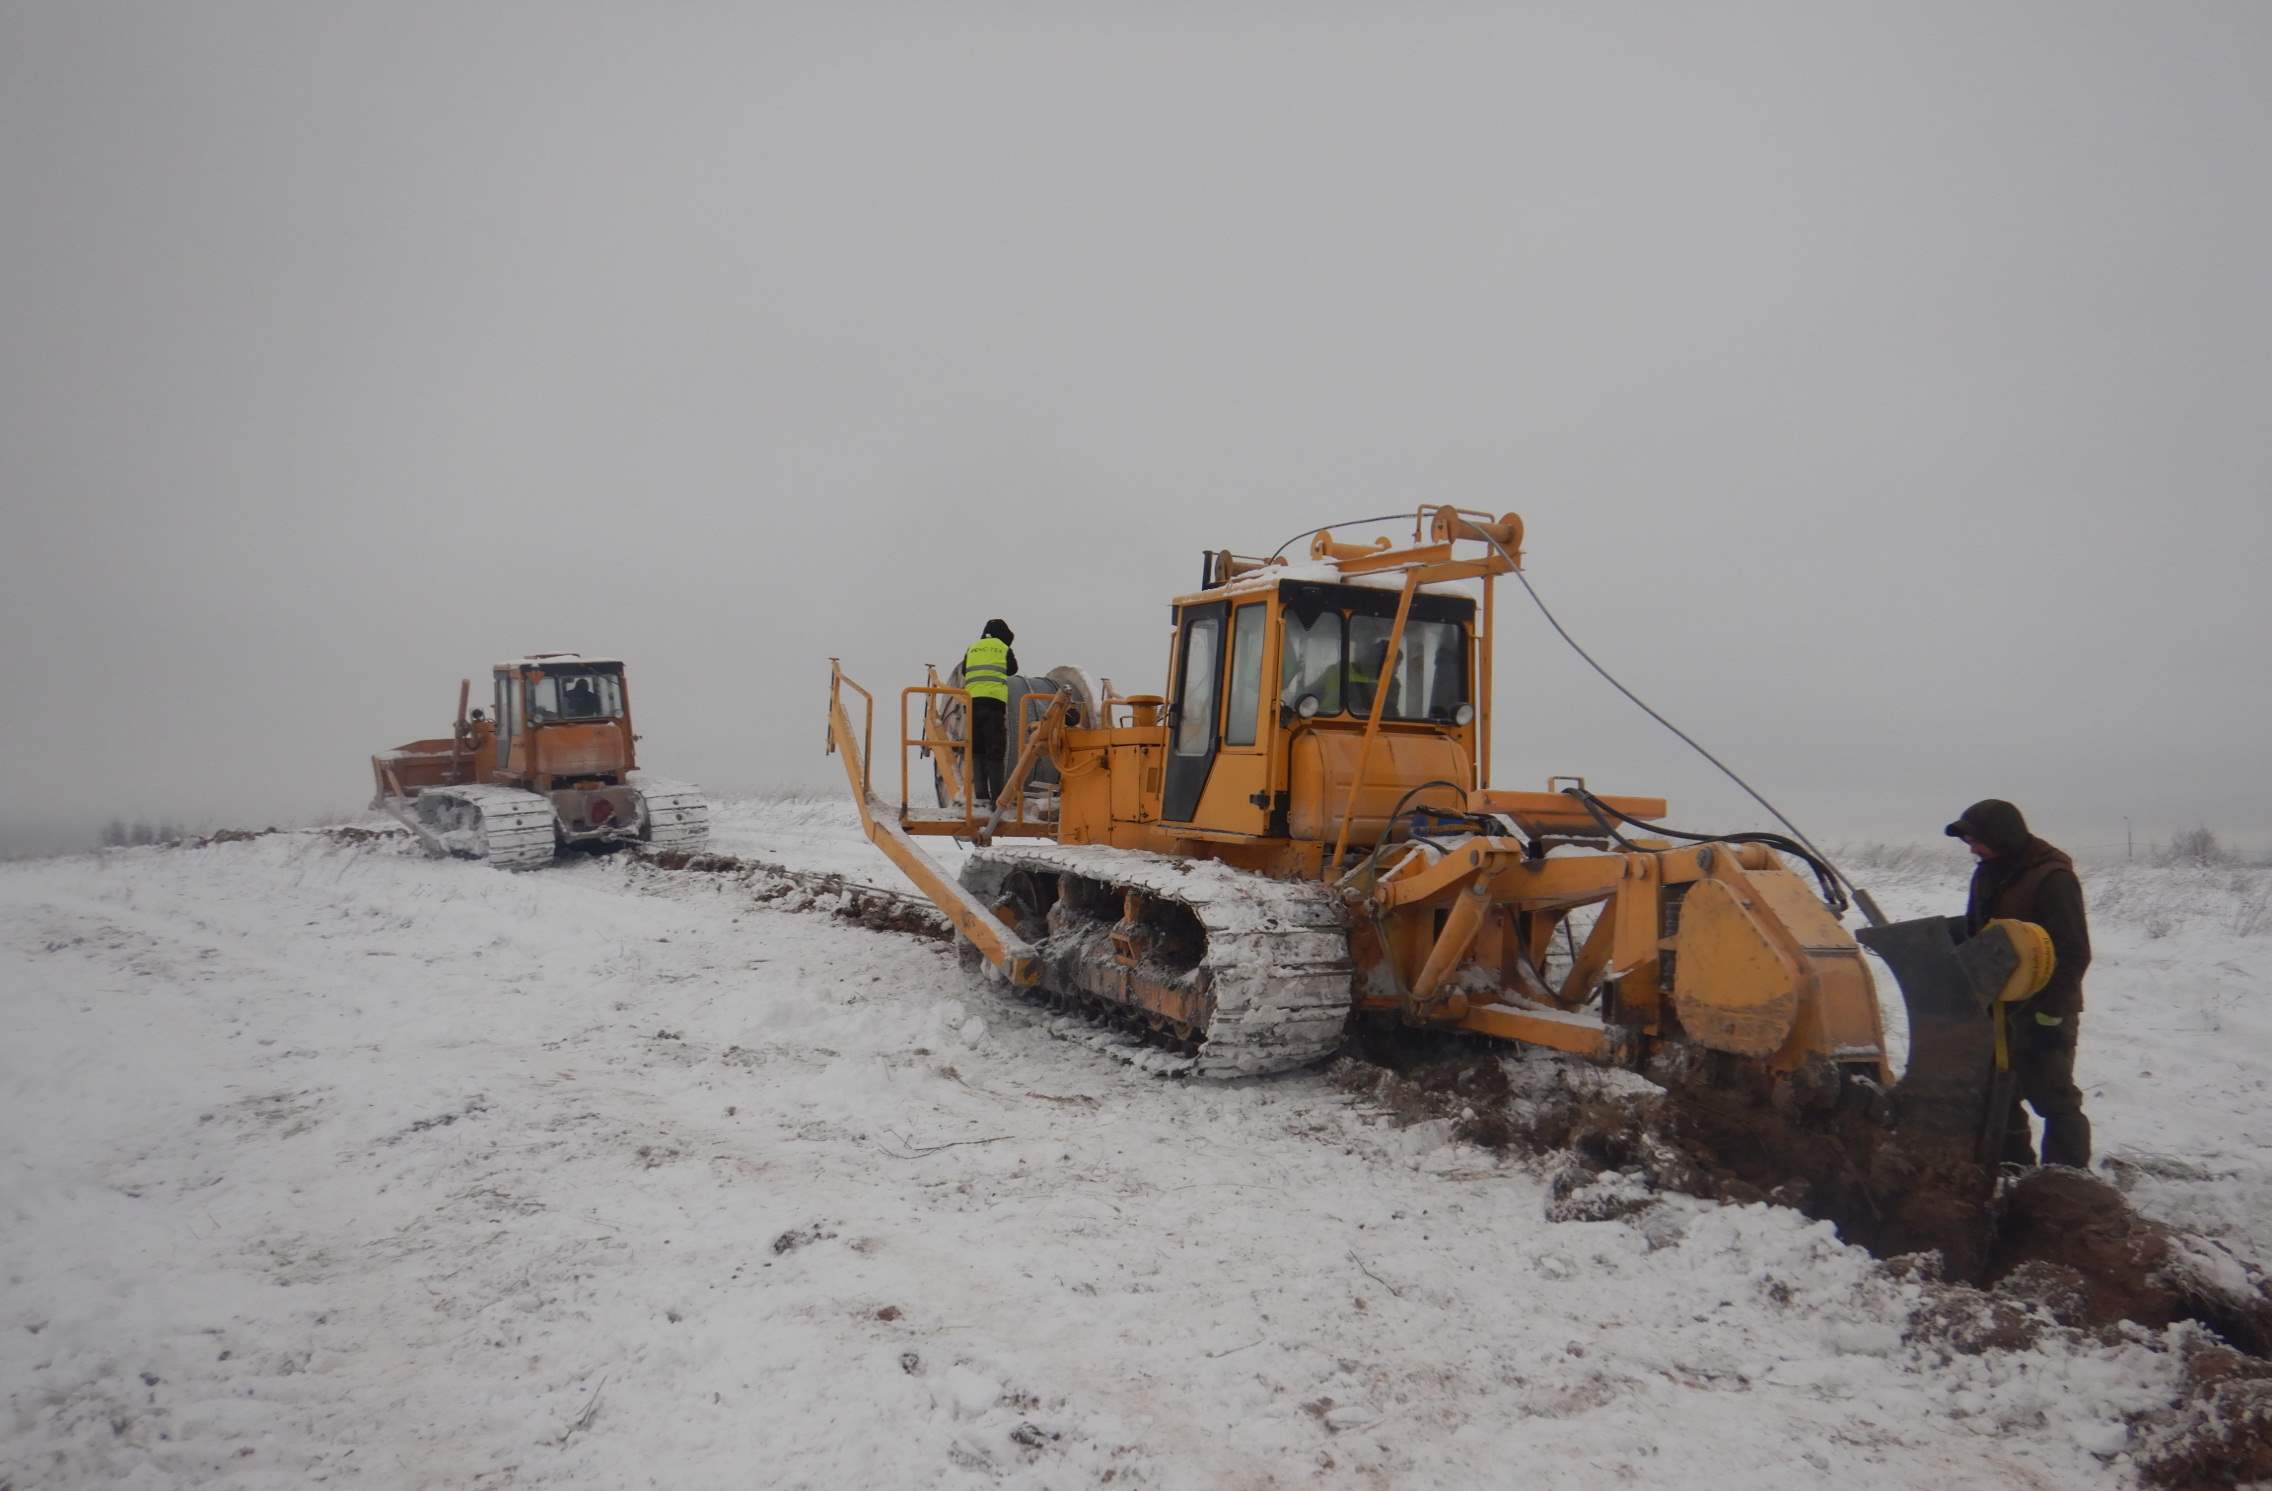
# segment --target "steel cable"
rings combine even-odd
[[[1868,894],[1852,883],[1798,826],[1724,762],[1624,685],[1579,644],[1548,607],[1510,553],[1493,537],[1485,532],[1480,535],[1507,564],[1548,624],[1580,658],[1623,696],[1709,762],[1779,822],[1854,897],[1854,901],[1873,924],[1883,924],[1885,920]]]

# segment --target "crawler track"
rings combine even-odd
[[[1170,1019],[1134,1001],[1095,992],[1094,985],[1126,988],[1122,967],[1111,961],[1110,923],[1065,912],[1051,931],[1038,904],[1026,907],[1051,972],[1044,984],[1024,996],[1061,1014],[1056,1029],[1065,1039],[1157,1075],[1235,1077],[1293,1069],[1329,1056],[1340,1046],[1349,1011],[1352,976],[1338,905],[1323,887],[1246,877],[1216,866],[1124,851],[1017,846],[979,852],[964,879],[998,893],[1014,874],[1072,875],[1114,898],[1130,890],[1191,908],[1207,931],[1205,955],[1185,969],[1149,967],[1149,978],[1201,996],[1199,1022]],[[796,891],[806,904],[877,929],[950,939],[953,926],[926,898],[821,873],[726,855],[649,850],[639,858],[657,869],[738,876],[769,902]],[[1004,988],[972,946],[963,943],[963,963],[974,981]]]
[[[640,770],[629,774],[625,783],[640,792],[649,823],[647,842],[657,851],[673,850],[689,854],[701,853],[707,845],[710,831],[710,808],[700,789],[691,784],[658,778]]]
[[[502,868],[529,868],[551,862],[555,854],[554,811],[551,801],[541,794],[498,785],[468,785],[428,790],[414,798],[387,798],[379,805],[410,829],[433,854],[485,861]]]
[[[1023,935],[1042,951],[1046,970],[1040,993],[1054,1002],[1148,1039],[1184,1061],[1193,1075],[1228,1078],[1291,1070],[1325,1058],[1340,1045],[1350,1013],[1354,978],[1344,911],[1329,889],[1317,883],[1273,880],[1206,863],[1102,846],[998,845],[973,854],[961,882],[988,903],[1013,906]]]

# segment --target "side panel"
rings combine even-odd
[[[1160,748],[1148,746],[1115,746],[1110,753],[1111,817],[1118,822],[1139,823],[1153,820],[1150,804],[1158,800],[1162,787],[1162,763],[1165,752]]]
[[[1118,843],[1121,829],[1156,822],[1166,753],[1166,731],[1159,725],[1067,730],[1057,761],[1063,780],[1058,836],[1067,843]]]
[[[1110,752],[1104,749],[1084,748],[1069,758],[1063,776],[1059,815],[1059,838],[1066,843],[1105,842],[1115,813],[1113,800],[1114,778],[1109,764]]]

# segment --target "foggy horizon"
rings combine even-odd
[[[1522,514],[1531,583],[1600,663],[1749,779],[1820,843],[1928,839],[1972,800],[2008,796],[2052,842],[2099,853],[2204,825],[2240,848],[2272,848],[2260,570],[2272,535],[2272,203],[2263,168],[2272,13],[2258,7],[2011,4],[1824,13],[1762,7],[1386,12],[1281,6],[1109,15],[962,3],[899,16],[788,7],[451,9],[118,6],[0,9],[0,183],[13,210],[0,267],[0,443],[10,695],[0,846],[69,847],[117,816],[241,828],[362,812],[373,752],[448,731],[458,680],[534,650],[623,657],[648,769],[721,791],[844,785],[821,745],[829,657],[888,701],[1003,615],[1028,673],[1075,664],[1141,693],[1163,682],[1169,599],[1195,588],[1201,549],[1258,553],[1313,525],[1435,502]],[[1509,580],[1500,587],[1494,782],[1665,795],[1673,825],[1722,832],[1767,825],[1756,806],[1584,668]]]

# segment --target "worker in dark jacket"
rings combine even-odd
[[[1993,918],[2012,918],[2041,925],[2051,938],[2056,966],[2051,979],[2039,993],[2007,1012],[2010,1057],[2016,1083],[2001,1156],[2007,1162],[2032,1165],[2036,1159],[2023,1101],[2045,1120],[2042,1163],[2086,1168],[2091,1156],[2091,1129],[2073,1073],[2083,995],[2082,978],[2092,956],[2080,882],[2069,855],[2031,834],[2019,809],[2005,800],[1985,800],[1970,807],[1944,831],[1965,841],[1978,858],[1971,884],[1966,916],[1968,934],[1976,934]]]
[[[975,806],[991,806],[1008,773],[1005,718],[1009,694],[1008,679],[1018,671],[1011,628],[997,617],[986,622],[980,638],[968,647],[963,661],[961,682],[971,699],[972,792]]]

